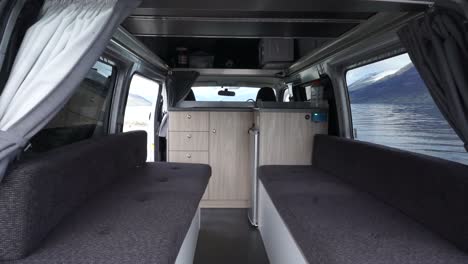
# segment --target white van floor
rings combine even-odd
[[[246,264],[267,264],[269,263],[260,234],[256,228],[251,227],[248,221],[246,209],[201,209],[201,225],[195,257],[194,263],[197,264],[237,264],[241,263]]]

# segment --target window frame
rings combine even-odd
[[[0,8],[0,50],[5,50],[6,52],[10,44],[11,38],[16,27],[20,13],[21,13],[25,4],[25,1],[12,1],[6,0]],[[0,60],[0,69],[1,71],[4,61],[4,60]]]
[[[0,18],[0,51],[4,51],[4,55],[0,60],[0,92],[2,92],[7,82],[20,47],[27,30],[36,20],[35,20],[39,14],[42,5],[32,1],[28,2],[23,0],[19,1],[15,1],[5,0]]]
[[[125,111],[127,106],[127,102],[130,92],[131,84],[133,79],[135,75],[138,75],[146,79],[153,81],[159,85],[159,89],[157,98],[157,102],[160,102],[158,101],[162,99],[162,92],[164,83],[164,79],[161,77],[151,77],[150,78],[151,74],[147,74],[145,71],[139,70],[133,70],[130,75],[125,79],[127,79],[127,83],[124,94],[122,95],[124,100],[121,100],[121,106],[120,114],[122,121],[122,127],[118,130],[118,134],[123,132],[123,124],[125,117]],[[158,114],[158,110],[162,110],[164,109],[159,109],[158,104],[156,102],[155,107],[155,115]]]
[[[348,73],[353,70],[390,59],[403,55],[407,54],[409,55],[407,51],[403,49],[399,49],[392,52],[383,53],[383,55],[374,57],[371,59],[366,60],[362,60],[358,63],[350,64],[346,67],[343,68],[341,77],[343,81],[344,85],[344,92],[346,96],[346,100],[347,102],[346,106],[349,112],[349,116],[348,116],[350,124],[349,125],[351,129],[351,135],[352,139],[360,140],[356,135],[356,130],[354,126],[353,113],[351,105],[352,103],[351,101],[349,87],[347,77]],[[417,152],[409,149],[390,146],[386,144],[379,142],[363,140],[362,141],[380,145],[387,147],[394,148],[399,150],[417,154],[421,154],[421,152]],[[442,157],[434,155],[422,153],[422,155],[426,155],[432,157],[441,159],[462,164],[465,164],[460,162],[446,157]],[[452,131],[462,143],[461,139],[459,137],[455,132],[446,119],[442,117]],[[434,103],[434,107],[438,108],[438,106]],[[426,91],[430,94],[430,90]],[[414,64],[410,58],[411,62]]]
[[[106,98],[106,108],[103,121],[103,127],[104,135],[108,135],[110,134],[110,130],[111,114],[115,91],[119,74],[119,70],[115,63],[110,59],[109,59],[105,56],[99,56],[101,57],[97,60],[112,67],[113,71],[113,72],[111,76],[111,83],[110,88],[109,86],[110,91]]]
[[[344,67],[341,76],[342,81],[343,79],[344,87],[344,93],[346,100],[346,104],[345,106],[348,110],[349,114],[348,116],[351,139],[355,139],[356,133],[354,126],[352,111],[351,106],[351,101],[349,93],[349,89],[347,79],[347,75],[349,71],[362,67],[375,63],[376,63],[395,57],[405,54],[407,51],[400,48],[391,52],[379,53],[380,55],[369,57],[366,59],[359,60]]]

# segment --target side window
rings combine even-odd
[[[283,100],[281,101],[286,102],[294,101],[293,95],[292,91],[293,87],[292,83],[288,84],[287,85],[288,88],[284,90],[283,96]]]
[[[123,132],[142,130],[147,132],[148,138],[147,143],[148,141],[147,160],[150,161],[154,161],[154,156],[155,144],[154,140],[155,110],[160,88],[160,84],[153,80],[144,77],[136,73],[132,78],[131,82],[125,110],[124,123]]]
[[[289,102],[291,101],[291,97],[289,89],[287,89],[284,91],[283,98],[283,102]]]
[[[116,71],[114,67],[99,60],[88,73],[75,93],[60,112],[50,121],[48,125],[31,140],[32,152],[41,152],[79,141],[107,134],[108,119],[111,99],[115,82]]]
[[[319,107],[323,105],[324,99],[324,88],[321,84],[320,80],[316,80],[306,84],[295,86],[292,88],[293,94],[295,101],[309,102],[316,107]]]
[[[168,111],[168,103],[167,94],[167,90],[165,85],[163,85],[162,94],[162,96],[161,97],[163,102],[162,103],[162,111],[163,113],[167,113]]]
[[[458,137],[439,111],[423,81],[406,53],[399,56],[394,57],[348,71],[346,76],[352,114],[353,124],[356,139],[388,146],[468,164],[468,155],[464,149],[462,141]]]

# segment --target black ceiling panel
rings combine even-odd
[[[368,12],[372,13],[379,12],[420,12],[425,10],[427,6],[435,2],[430,0],[286,0],[228,0],[144,0],[139,8],[148,9],[153,9],[154,12],[160,12],[162,13],[173,10],[184,11],[195,10],[225,11],[258,12],[343,12],[347,13],[354,12]]]
[[[250,21],[216,20],[194,19],[171,19],[135,18],[128,18],[123,25],[128,31],[137,36],[195,37],[242,38],[336,38],[360,23],[341,23],[325,21],[296,21],[298,22],[272,20],[270,21],[260,21],[256,20]]]
[[[423,12],[433,1],[415,0],[287,0],[231,0],[227,1],[217,0],[144,0],[141,5],[124,23],[124,27],[131,33],[137,36],[194,37],[241,38],[263,38],[267,37],[290,38],[337,38],[345,32],[366,21],[378,12]]]

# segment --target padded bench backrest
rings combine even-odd
[[[353,140],[321,135],[315,137],[313,165],[349,183],[400,210],[408,216],[421,223],[431,230],[450,241],[463,250],[468,251],[468,166],[445,160],[399,150],[373,144]]]
[[[132,132],[123,134],[109,136],[97,139],[87,140],[50,151],[32,159],[16,164],[0,185],[0,260],[13,260],[22,258],[39,246],[41,242],[52,229],[68,214],[82,204],[89,197],[124,175],[126,170],[144,164],[146,160],[146,132]]]

